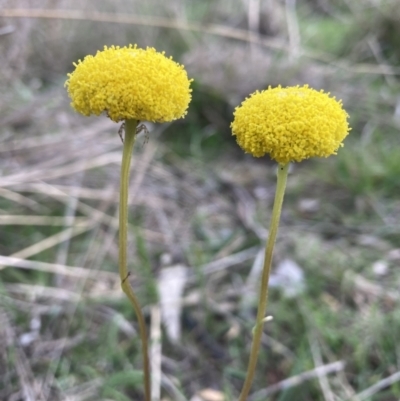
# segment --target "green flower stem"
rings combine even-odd
[[[131,303],[137,316],[142,344],[143,358],[144,384],[145,388],[145,401],[151,401],[151,389],[150,366],[148,352],[148,344],[145,320],[142,313],[140,305],[129,282],[129,273],[127,267],[127,238],[128,216],[128,200],[129,178],[131,157],[136,136],[137,120],[125,120],[125,133],[123,149],[123,154],[121,167],[120,188],[119,234],[119,271],[122,289]]]
[[[289,163],[286,164],[278,166],[277,181],[277,186],[275,196],[269,233],[266,245],[263,269],[260,290],[256,323],[253,332],[253,339],[250,354],[249,362],[245,381],[238,401],[245,401],[249,394],[255,373],[262,335],[268,297],[268,285],[271,267],[273,251],[276,239],[280,218],[289,167]]]

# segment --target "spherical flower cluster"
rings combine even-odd
[[[86,116],[93,114],[98,115],[105,111],[110,119],[116,122],[127,119],[133,119],[142,121],[163,122],[175,120],[184,116],[191,98],[190,81],[183,66],[178,64],[153,48],[142,49],[131,45],[121,48],[117,46],[105,47],[94,56],[88,56],[74,64],[76,68],[68,77],[65,85],[72,100],[71,106],[80,113]]]
[[[235,109],[234,120],[231,125],[232,131],[240,147],[246,152],[258,157],[268,154],[281,165],[293,161],[299,161],[312,157],[327,157],[336,153],[350,129],[347,121],[348,115],[342,107],[342,103],[321,90],[319,92],[306,86],[268,88],[264,91],[254,93]]]

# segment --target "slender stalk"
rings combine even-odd
[[[267,306],[268,296],[268,285],[271,267],[273,251],[276,239],[280,218],[287,178],[289,165],[278,165],[277,184],[269,233],[265,250],[264,263],[261,282],[256,323],[253,333],[253,339],[251,347],[249,362],[245,381],[238,401],[245,401],[249,394],[254,377],[262,337],[264,320]]]
[[[129,273],[127,267],[127,238],[128,216],[128,200],[129,178],[131,158],[136,136],[136,130],[138,121],[134,120],[125,120],[125,133],[121,168],[120,187],[120,199],[119,222],[119,271],[122,289],[131,303],[137,316],[139,326],[139,330],[142,343],[143,359],[144,382],[145,392],[145,401],[151,401],[151,389],[150,366],[148,352],[148,344],[145,320],[138,301],[129,282]]]

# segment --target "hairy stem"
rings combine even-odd
[[[137,316],[142,344],[143,358],[145,401],[151,401],[151,387],[150,366],[148,352],[148,343],[145,320],[139,303],[129,282],[129,274],[127,266],[127,239],[128,217],[128,199],[129,181],[131,158],[136,136],[136,130],[138,121],[134,120],[125,120],[125,133],[121,168],[120,187],[120,199],[119,222],[119,271],[122,289],[131,303]]]
[[[256,322],[253,333],[253,339],[251,347],[249,362],[245,381],[238,401],[245,401],[249,394],[255,373],[262,335],[268,297],[268,285],[271,267],[273,251],[276,239],[280,218],[287,178],[289,164],[278,166],[277,180],[277,184],[269,233],[266,245],[265,252],[264,262],[261,281]]]

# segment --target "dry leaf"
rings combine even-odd
[[[205,389],[198,392],[198,394],[202,400],[207,401],[224,401],[225,399],[225,397],[223,393],[217,390],[211,389]]]
[[[271,275],[269,282],[270,287],[276,287],[280,288],[283,292],[284,296],[289,298],[294,297],[302,293],[304,289],[304,273],[301,267],[294,261],[290,259],[283,259],[278,265],[275,270]]]
[[[158,286],[162,319],[166,330],[166,333],[170,341],[175,342],[179,342],[181,335],[181,322],[182,296],[187,276],[187,268],[182,265],[177,265],[175,266],[167,267],[162,269],[158,281]]]

